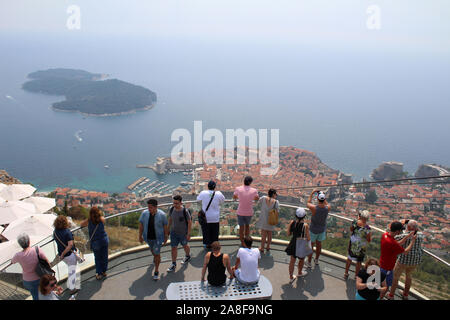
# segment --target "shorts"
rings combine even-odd
[[[159,255],[160,253],[161,248],[161,244],[158,243],[157,240],[150,240],[149,239],[148,244],[151,250],[153,255]]]
[[[238,225],[241,226],[246,225],[250,225],[250,224],[252,217],[253,216],[245,216],[237,215],[238,219]]]
[[[186,235],[180,235],[173,232],[171,232],[170,235],[171,247],[177,247],[179,243],[180,244],[183,246],[187,245],[188,241],[187,240]]]
[[[324,241],[326,238],[326,231],[323,232],[318,234],[316,234],[312,232],[310,232],[310,234],[311,242],[314,243],[316,241]]]
[[[393,270],[386,270],[382,268],[380,268],[381,271],[386,274],[386,280],[385,278],[388,287],[391,287],[393,282]]]
[[[241,271],[238,267],[238,269],[236,269],[234,273],[236,278],[238,282],[244,285],[250,285],[257,284],[259,281],[260,275],[258,270],[258,277],[255,281],[249,282],[245,281],[241,279]]]

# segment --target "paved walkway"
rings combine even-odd
[[[95,300],[120,300],[124,299],[131,300],[166,299],[165,290],[171,282],[193,281],[200,280],[204,256],[206,252],[199,242],[193,242],[191,248],[192,259],[187,266],[182,266],[180,262],[184,255],[184,251],[179,247],[177,270],[173,273],[166,272],[171,262],[169,246],[164,246],[161,252],[162,260],[160,267],[160,281],[152,281],[153,268],[152,257],[148,250],[123,256],[111,261],[109,266],[108,277],[100,282],[95,279],[95,270],[84,273],[82,277],[82,287],[76,298],[80,300],[90,299]],[[270,254],[263,254],[260,263],[260,271],[271,281],[273,288],[272,299],[306,300],[311,299],[318,300],[323,299],[344,300],[353,299],[355,294],[355,280],[344,281],[342,277],[344,271],[345,263],[323,255],[319,266],[313,268],[305,278],[296,280],[293,284],[289,284],[288,266],[289,258],[284,251],[285,246],[273,245]],[[222,251],[231,255],[233,265],[235,261],[238,247],[239,240],[222,240]]]

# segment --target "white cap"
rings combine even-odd
[[[320,192],[319,193],[317,198],[319,198],[317,199],[321,201],[325,200],[325,195],[322,191]]]
[[[306,212],[304,208],[299,207],[296,211],[296,216],[299,218],[304,218],[306,216]]]

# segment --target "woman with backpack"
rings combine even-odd
[[[308,224],[303,221],[306,215],[306,212],[304,208],[298,208],[296,211],[296,219],[289,224],[287,232],[288,236],[293,235],[288,246],[285,251],[291,257],[289,265],[289,269],[290,283],[293,283],[296,278],[306,276],[307,272],[302,270],[303,268],[305,257],[312,253],[310,233]],[[299,259],[298,268],[298,276],[293,275],[295,264],[297,258]]]

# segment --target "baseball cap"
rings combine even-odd
[[[322,201],[325,200],[325,195],[322,191],[320,192],[319,192],[318,196],[318,200]]]
[[[306,212],[305,209],[300,207],[300,209],[299,207],[296,211],[296,217],[301,218],[305,217],[306,216]]]

